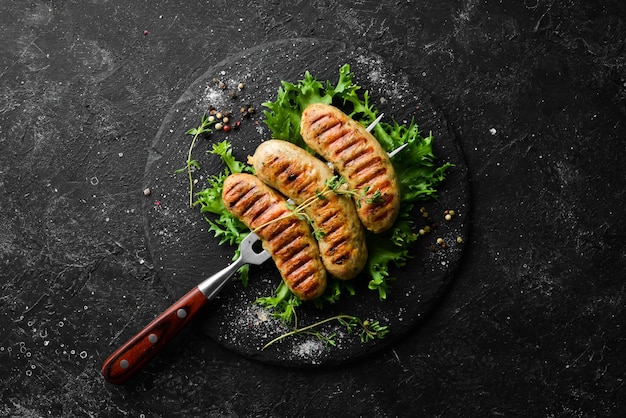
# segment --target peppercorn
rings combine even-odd
[[[225,124],[222,129],[223,129],[224,132],[229,132],[231,128],[230,125],[226,124]]]
[[[218,123],[215,124],[215,129],[219,131],[220,130],[222,130],[223,126],[223,124],[218,122]]]

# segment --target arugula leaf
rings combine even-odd
[[[302,111],[309,105],[315,103],[331,104],[336,103],[341,107],[349,106],[351,108],[345,113],[367,125],[377,117],[377,111],[369,102],[369,93],[365,92],[362,99],[357,95],[361,88],[352,81],[353,75],[350,71],[350,66],[346,64],[340,68],[337,84],[333,87],[328,80],[325,85],[317,80],[307,71],[303,79],[294,84],[282,80],[276,100],[262,103],[268,110],[264,111],[266,125],[271,129],[274,138],[292,142],[308,150],[300,134],[300,124]]]
[[[385,299],[395,278],[390,274],[390,266],[403,267],[411,256],[410,249],[418,237],[413,219],[414,203],[436,197],[437,188],[445,178],[445,173],[453,164],[447,163],[437,166],[432,147],[433,135],[423,136],[414,120],[407,124],[399,124],[394,120],[390,123],[380,122],[374,129],[373,133],[384,149],[388,152],[402,145],[408,144],[392,161],[400,182],[402,204],[399,216],[392,229],[381,234],[366,234],[369,257],[364,273],[371,277],[367,287],[377,292],[381,300]],[[347,64],[339,68],[339,78],[334,86],[329,80],[324,84],[317,80],[307,71],[303,79],[294,84],[283,80],[275,101],[263,102],[265,121],[274,138],[290,141],[308,150],[300,134],[300,121],[303,110],[311,103],[335,104],[354,119],[366,126],[375,120],[379,112],[370,102],[369,93],[365,90],[361,96],[361,87],[353,82],[354,75]],[[218,216],[214,219],[207,219],[211,231],[220,239],[220,243],[238,244],[249,230],[226,210],[221,199],[223,180],[231,173],[253,171],[251,167],[238,161],[233,157],[231,144],[225,141],[214,145],[211,153],[219,155],[226,165],[224,172],[210,178],[208,187],[196,194],[202,212],[209,212]],[[295,309],[301,303],[282,282],[272,296],[260,298],[256,302],[272,311],[275,317],[286,323],[297,322]],[[342,294],[355,295],[355,289],[351,283],[331,279],[324,294],[313,303],[321,309],[325,304],[338,302]]]
[[[436,189],[444,179],[446,170],[453,165],[446,163],[438,167],[434,164],[436,159],[432,149],[433,135],[423,136],[414,120],[407,125],[397,123],[394,119],[391,123],[380,122],[375,127],[373,133],[387,153],[404,144],[408,145],[391,160],[400,182],[401,196],[401,212],[393,228],[381,235],[367,234],[369,258],[365,271],[370,277],[369,288],[378,292],[381,300],[385,299],[394,279],[389,272],[390,265],[403,266],[410,256],[410,247],[417,239],[412,218],[413,203],[431,198],[436,198]],[[306,148],[300,134],[300,121],[302,112],[309,104],[319,102],[337,105],[348,115],[366,126],[375,120],[379,112],[370,102],[370,96],[366,90],[360,97],[361,87],[353,82],[354,74],[350,71],[350,67],[347,63],[340,68],[338,82],[333,86],[328,80],[324,86],[306,71],[304,79],[295,84],[283,82],[276,101],[263,103],[269,110],[265,111],[266,123],[275,138],[286,140]],[[332,302],[339,298],[341,289],[332,285],[333,281],[329,281],[328,290],[322,299],[316,303]]]
[[[249,172],[251,171],[251,167],[235,159],[232,154],[232,147],[230,141],[224,140],[216,144],[213,144],[212,150],[209,152],[220,156],[229,169],[230,173],[236,173]]]
[[[272,296],[257,298],[256,303],[266,308],[272,312],[274,317],[287,324],[297,323],[295,308],[299,306],[302,302],[297,298],[291,292],[284,282],[282,280]]]
[[[217,216],[212,219],[206,216],[205,219],[209,225],[209,231],[213,232],[214,236],[220,240],[219,243],[221,245],[227,242],[231,245],[238,245],[249,232],[248,228],[225,208],[222,198],[222,193],[224,181],[229,174],[233,173],[250,172],[252,168],[236,160],[232,154],[232,147],[229,141],[225,140],[213,145],[212,150],[207,152],[219,155],[226,166],[223,172],[209,177],[208,182],[208,186],[195,194],[196,198],[194,205],[199,205],[201,213],[210,213]],[[239,269],[241,282],[246,286],[248,279],[249,265],[244,265]],[[236,259],[239,255],[239,248],[235,252],[233,259]]]

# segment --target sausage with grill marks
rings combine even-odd
[[[400,209],[400,193],[399,184],[394,169],[388,156],[374,136],[361,125],[335,107],[325,104],[317,103],[308,106],[303,112],[301,120],[301,135],[308,146],[325,159],[333,164],[335,168],[346,180],[349,187],[366,198],[356,198],[358,216],[366,229],[376,233],[389,229],[394,223]]]
[[[319,195],[326,187],[326,182],[332,178],[334,173],[326,164],[303,149],[289,142],[280,140],[269,140],[258,146],[253,156],[248,161],[253,164],[256,176],[266,183],[294,201],[298,205],[305,204],[304,212],[312,221],[313,227],[321,232],[317,237],[322,261],[328,273],[341,280],[353,279],[364,267],[368,256],[364,230],[357,216],[354,204],[349,197],[332,192]]]
[[[264,247],[271,255],[286,285],[300,300],[310,300],[318,297],[326,290],[327,274],[320,257],[318,245],[306,221],[294,216],[287,204],[286,199],[253,175],[242,173],[229,175],[224,181],[222,197],[225,206],[232,214],[257,233]]]

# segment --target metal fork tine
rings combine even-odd
[[[405,143],[403,144],[389,153],[388,154],[390,158],[394,157],[396,155],[409,144],[407,143]]]
[[[383,118],[384,114],[385,113],[381,113],[366,129],[367,132],[371,132],[374,128],[380,121]]]
[[[367,132],[371,132],[374,128],[382,119],[385,113],[381,113],[366,129]],[[409,144],[405,143],[399,147],[389,153],[388,154],[390,158],[394,157],[396,155]]]
[[[253,246],[258,240],[259,242],[259,238],[254,232],[250,232],[242,241],[240,245],[240,250],[244,263],[255,264],[261,264],[267,260],[271,255],[265,250],[258,252],[254,250]]]

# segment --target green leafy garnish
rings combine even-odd
[[[378,293],[379,299],[385,300],[395,277],[389,272],[392,266],[403,267],[411,256],[410,251],[412,244],[418,239],[413,211],[416,202],[437,198],[437,188],[445,178],[445,173],[453,164],[447,163],[438,166],[432,148],[433,134],[423,136],[414,120],[402,125],[393,119],[391,123],[379,122],[372,132],[387,153],[405,144],[405,148],[392,158],[392,162],[400,182],[401,198],[400,213],[393,227],[381,234],[367,233],[368,260],[364,273],[369,276],[368,288]],[[348,64],[340,68],[338,82],[334,86],[328,80],[323,84],[306,71],[303,79],[294,84],[283,80],[275,101],[263,102],[266,126],[271,130],[273,138],[290,141],[308,150],[300,134],[300,121],[303,110],[309,105],[315,103],[333,104],[341,109],[352,118],[367,127],[377,118],[379,112],[370,102],[368,91],[361,92],[361,87],[353,82],[353,75]],[[219,155],[226,166],[223,172],[208,179],[208,187],[195,195],[202,212],[209,212],[215,215],[211,220],[207,218],[212,232],[220,239],[220,243],[238,244],[249,231],[246,227],[224,208],[221,195],[224,180],[229,174],[246,171],[252,172],[252,168],[238,161],[233,157],[230,143],[224,141],[213,146],[211,153]],[[333,336],[325,336],[314,331],[315,327],[333,320],[339,321],[350,330],[356,327],[362,327],[361,339],[365,342],[376,337],[381,338],[388,332],[387,328],[374,321],[370,323],[349,315],[339,315],[306,327],[298,328],[296,311],[302,302],[291,293],[282,281],[272,296],[259,298],[257,302],[272,312],[274,317],[291,326],[294,330],[276,340],[295,334],[312,334],[332,345]],[[325,304],[337,302],[342,295],[355,295],[355,290],[351,282],[330,279],[324,294],[312,303],[321,309]],[[313,199],[324,199],[328,193],[358,194],[343,187],[345,180],[335,175]],[[302,210],[312,202],[308,201],[293,209],[293,215],[306,218]],[[353,196],[357,204],[365,196]],[[369,199],[377,199],[375,192]]]
[[[225,207],[221,196],[224,182],[227,176],[233,173],[251,172],[253,168],[236,160],[232,154],[232,148],[229,141],[225,140],[212,145],[212,149],[208,152],[219,156],[226,166],[224,170],[219,174],[208,177],[208,186],[195,194],[196,198],[194,205],[199,205],[201,213],[210,213],[217,216],[211,218],[204,217],[209,225],[209,229],[219,241],[220,245],[227,243],[231,245],[238,245],[249,232],[246,226],[229,212]],[[248,278],[249,265],[246,264],[239,269],[240,278],[246,286]],[[236,249],[233,260],[239,256],[239,249]]]
[[[381,122],[375,126],[373,133],[384,149],[389,152],[405,144],[405,148],[391,160],[400,182],[401,196],[401,212],[393,228],[382,234],[367,234],[369,256],[366,273],[370,276],[369,288],[378,291],[381,300],[386,298],[393,277],[389,273],[389,265],[404,266],[410,255],[409,251],[412,243],[417,239],[411,214],[415,202],[436,197],[436,188],[443,181],[445,172],[453,164],[447,163],[437,167],[432,149],[432,135],[422,136],[417,124],[412,120],[408,125],[400,124],[395,121],[391,123]],[[289,141],[306,148],[300,134],[300,124],[301,114],[307,106],[313,103],[335,104],[354,119],[367,126],[377,118],[379,111],[370,103],[368,91],[359,96],[361,88],[353,82],[353,75],[350,71],[350,66],[346,64],[340,68],[338,83],[333,87],[328,80],[325,85],[316,80],[306,71],[304,79],[294,84],[283,81],[275,101],[262,104],[269,109],[265,111],[266,123],[272,132],[273,137]],[[355,198],[355,204],[359,204],[360,200]]]
[[[175,171],[176,174],[186,171],[188,176],[189,186],[189,203],[190,207],[193,207],[193,190],[194,186],[193,173],[194,170],[200,169],[200,165],[198,161],[192,158],[192,152],[200,135],[212,132],[210,128],[215,122],[209,119],[206,114],[202,114],[201,122],[198,127],[187,130],[186,134],[194,136],[188,150],[188,153],[186,162],[186,166]]]
[[[353,333],[355,330],[360,329],[360,339],[363,344],[376,338],[383,339],[389,332],[388,327],[382,325],[377,321],[362,320],[355,316],[344,314],[340,314],[335,316],[324,319],[310,325],[300,328],[297,325],[297,320],[292,330],[277,337],[265,344],[263,348],[264,349],[277,342],[288,337],[298,335],[311,335],[317,338],[328,346],[336,346],[335,333],[327,335],[315,329],[329,322],[336,321],[345,327],[348,333]]]
[[[377,117],[377,112],[369,102],[369,95],[366,91],[361,99],[358,94],[361,87],[352,82],[353,75],[350,71],[350,65],[343,65],[339,71],[339,78],[337,83],[334,87],[328,80],[325,85],[315,79],[309,72],[305,72],[304,79],[295,84],[282,80],[276,100],[262,103],[268,110],[263,111],[266,118],[265,122],[272,132],[274,138],[292,142],[306,149],[307,147],[300,134],[301,112],[309,105],[314,103],[337,104],[344,108],[350,107],[346,114],[368,126]]]

